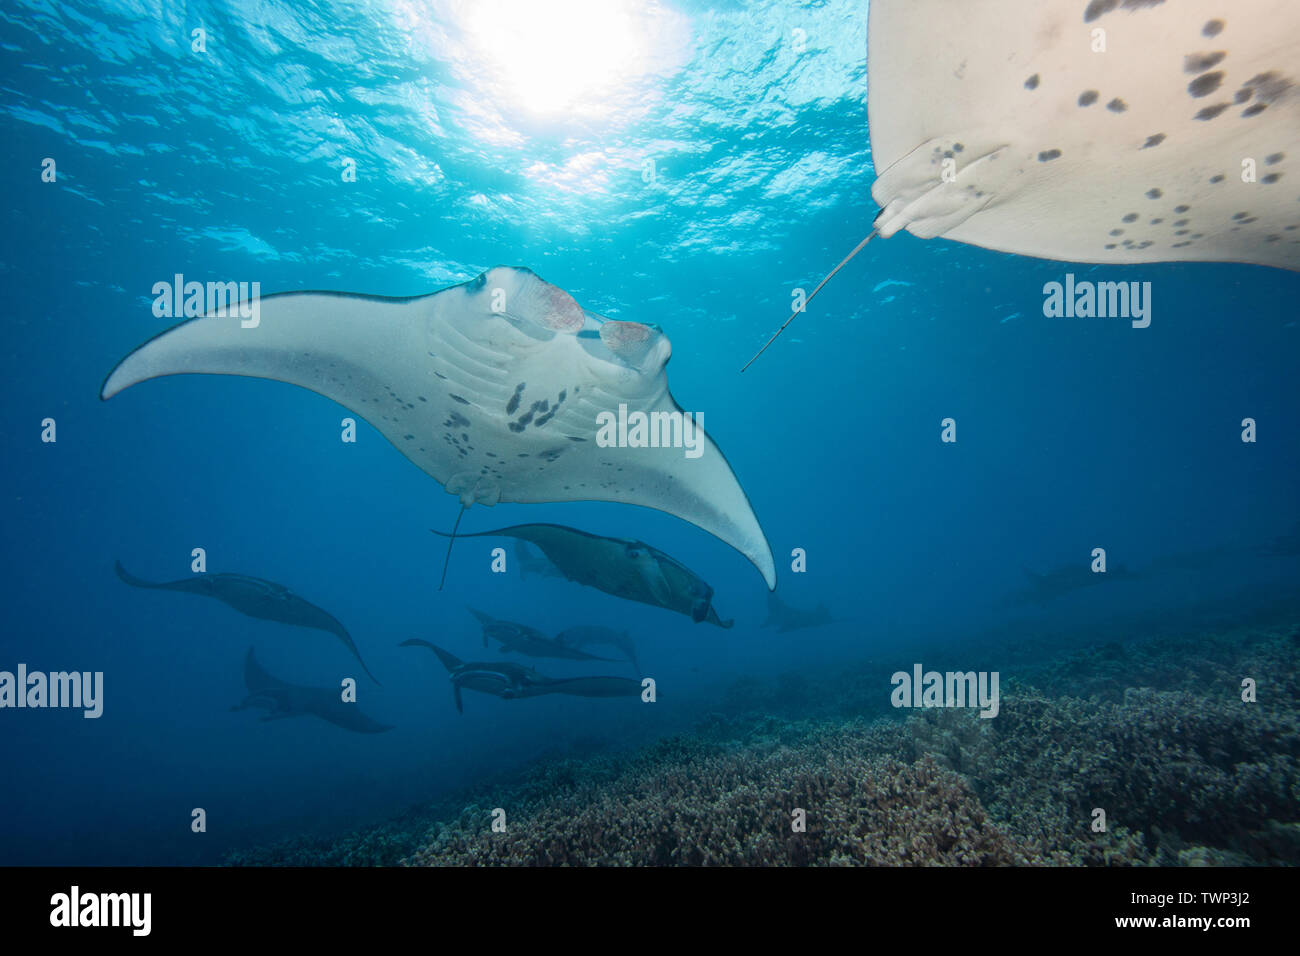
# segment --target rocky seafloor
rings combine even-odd
[[[232,865],[1287,865],[1300,863],[1300,629],[1291,613],[1269,621],[1106,643],[1045,655],[1015,644],[998,649],[1002,660],[1023,658],[1002,671],[1000,714],[983,720],[974,709],[892,710],[880,689],[904,661],[867,661],[823,681],[791,674],[772,681],[738,680],[693,730],[636,751],[546,758],[495,780],[344,835],[300,838],[229,854]],[[1243,678],[1257,682],[1257,701],[1242,701]],[[493,809],[506,810],[506,832],[492,832]],[[806,812],[804,832],[791,828],[795,807]],[[1098,808],[1105,812],[1105,831],[1094,827]]]

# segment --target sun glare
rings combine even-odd
[[[489,74],[482,79],[497,86],[513,103],[535,114],[546,115],[581,106],[592,106],[646,69],[648,52],[634,12],[635,0],[477,0],[466,9],[465,31],[474,48],[469,53]]]

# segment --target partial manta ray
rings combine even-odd
[[[635,644],[627,630],[617,631],[606,627],[591,625],[580,625],[568,628],[558,634],[555,639],[560,644],[574,648],[581,648],[592,645],[609,646],[618,649],[639,673],[640,669],[636,654]]]
[[[481,623],[484,647],[489,647],[489,638],[500,643],[502,652],[517,653],[527,656],[584,661],[610,661],[611,659],[590,654],[563,643],[530,626],[494,618],[469,606],[470,611]]]
[[[104,400],[146,379],[185,373],[229,374],[273,379],[304,387],[337,401],[375,426],[399,451],[460,499],[462,509],[476,503],[596,500],[635,504],[671,513],[711,533],[746,555],[773,589],[776,573],[771,551],[747,497],[722,452],[701,429],[699,457],[687,458],[680,447],[604,448],[597,442],[599,415],[621,411],[670,417],[684,414],[669,391],[665,367],[672,350],[668,338],[654,325],[608,319],[585,311],[568,293],[522,268],[496,267],[465,283],[423,296],[392,298],[329,292],[292,292],[260,297],[257,324],[245,328],[238,309],[194,319],[162,333],[129,355],[109,374],[100,391]]]
[[[1105,572],[1093,572],[1087,564],[1069,564],[1044,573],[1035,572],[1025,568],[1024,573],[1029,583],[1026,587],[1009,595],[1005,602],[1014,605],[1047,603],[1071,592],[1117,580],[1129,580],[1141,576],[1116,563]]]
[[[721,620],[712,604],[713,588],[692,571],[666,553],[637,540],[598,536],[560,525],[540,523],[513,526],[474,534],[461,534],[456,537],[508,536],[526,540],[540,548],[567,579],[596,588],[614,596],[685,614],[697,623],[705,621],[729,629],[735,622]],[[447,537],[452,536],[434,529],[434,533]]]
[[[452,684],[454,701],[458,712],[463,713],[462,689],[468,689],[507,699],[513,699],[559,693],[587,697],[612,697],[639,696],[642,692],[642,682],[630,678],[603,676],[593,676],[569,678],[550,678],[540,674],[533,668],[508,662],[465,662],[430,642],[418,638],[401,642],[400,646],[423,646],[433,651],[447,670]]]
[[[392,729],[392,725],[381,724],[360,711],[357,704],[343,702],[341,689],[307,687],[290,684],[270,675],[255,658],[254,649],[250,647],[245,658],[244,677],[248,695],[242,703],[230,709],[238,711],[255,706],[269,711],[260,720],[268,721],[303,715],[311,715],[348,730],[359,733],[380,733]]]
[[[563,577],[562,573],[543,555],[534,553],[523,540],[517,540],[515,546],[515,556],[521,579],[526,579],[530,574],[542,577]]]
[[[1258,0],[1235,6],[1216,0],[1087,0],[954,2],[950,0],[872,0],[869,7],[867,68],[868,130],[876,178],[871,195],[881,209],[871,233],[804,299],[803,306],[876,235],[887,238],[904,229],[922,239],[942,237],[1005,252],[1082,263],[1134,263],[1188,260],[1251,263],[1293,270],[1300,268],[1300,196],[1300,102],[1294,77],[1300,58],[1300,4],[1292,0]],[[798,309],[745,367],[757,359],[803,309]]]
[[[118,560],[114,568],[122,581],[134,587],[152,589],[162,589],[211,597],[250,617],[325,631],[336,636],[355,657],[372,681],[379,683],[365,664],[352,638],[340,622],[325,611],[301,598],[281,584],[239,574],[217,573],[196,574],[191,577],[170,582],[151,582],[132,576]]]
[[[766,627],[775,626],[780,633],[833,623],[833,619],[825,605],[820,603],[811,611],[791,606],[782,601],[775,593],[768,592],[768,616],[761,626]]]

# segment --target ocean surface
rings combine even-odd
[[[1239,264],[1072,265],[902,234],[869,244],[745,374],[739,370],[791,312],[793,289],[809,289],[871,230],[873,166],[866,107],[865,2],[410,2],[12,3],[0,10],[3,318],[0,495],[0,670],[103,672],[102,716],[51,708],[0,708],[0,864],[215,864],[246,848],[352,830],[449,796],[548,761],[637,753],[737,705],[739,687],[799,685],[783,721],[893,719],[891,673],[921,667],[998,672],[1009,699],[1024,658],[1004,652],[1009,640],[1034,644],[1041,659],[1160,635],[1168,642],[1132,687],[1152,687],[1179,666],[1179,634],[1295,626],[1300,505],[1298,274]],[[196,375],[149,380],[103,402],[99,386],[122,357],[176,322],[153,311],[157,282],[259,282],[262,295],[303,289],[414,297],[467,281],[496,265],[527,267],[602,317],[658,325],[673,343],[667,379],[680,406],[699,413],[746,492],[775,555],[780,600],[807,611],[824,604],[831,622],[784,632],[769,626],[765,582],[743,555],[693,525],[661,511],[600,501],[469,507],[462,533],[543,521],[652,544],[707,580],[728,630],[555,577],[491,572],[488,552],[510,539],[458,540],[441,590],[443,554],[460,503],[358,415],[307,389],[251,377]],[[380,686],[331,634],[252,618],[206,597],[127,587],[113,564],[151,582],[187,579],[198,547],[208,568],[278,582],[343,622]],[[499,698],[467,690],[458,714],[446,673],[415,637],[469,660],[517,660],[550,675],[653,677],[657,699]],[[394,729],[362,735],[309,716],[267,721],[245,708],[244,660],[250,646],[269,673],[295,684],[329,688],[355,676],[358,708]],[[485,644],[470,607],[553,634],[579,624],[627,630],[639,662],[593,663],[503,656]],[[1044,316],[1044,285],[1074,280],[1150,282],[1151,322]],[[1179,690],[1240,708],[1241,678],[1256,678],[1265,709],[1294,662],[1294,649],[1279,673],[1199,670]],[[1035,593],[1035,575],[1091,568],[1100,547],[1114,580]],[[1298,819],[1267,809],[1248,828]],[[347,416],[357,418],[356,442],[339,440]]]

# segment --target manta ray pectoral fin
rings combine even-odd
[[[381,410],[388,402],[389,391],[409,397],[420,384],[418,362],[401,359],[427,352],[421,319],[425,317],[427,296],[403,299],[325,292],[289,292],[261,297],[256,300],[256,324],[237,313],[200,316],[165,331],[132,352],[109,374],[100,391],[105,400],[133,385],[149,379],[179,374],[224,374],[273,379],[316,391],[359,413]]]

